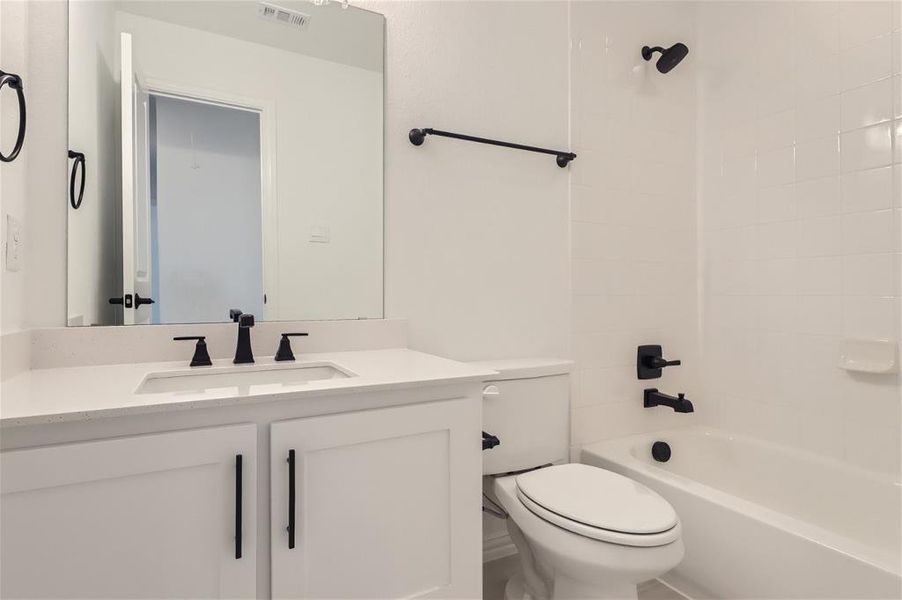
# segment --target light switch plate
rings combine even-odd
[[[15,218],[8,214],[6,216],[6,235],[5,262],[6,270],[11,271],[19,271],[21,267],[23,250],[23,242],[20,224]]]
[[[321,225],[312,227],[310,235],[309,241],[313,243],[330,243],[331,237],[330,227]]]

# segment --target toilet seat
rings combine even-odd
[[[531,512],[545,521],[574,533],[597,540],[628,546],[644,547],[663,546],[680,538],[680,526],[675,511],[665,499],[642,484],[610,471],[582,464],[566,464],[536,470],[516,476],[518,500]]]

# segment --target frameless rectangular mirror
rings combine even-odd
[[[69,107],[68,324],[77,325],[228,322],[230,308],[267,320],[382,318],[383,311],[383,101],[384,17],[334,1],[174,0],[72,0],[69,4]]]

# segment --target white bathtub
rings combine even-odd
[[[660,493],[673,505],[682,521],[686,555],[681,565],[662,579],[694,598],[803,598],[807,599],[902,598],[902,567],[900,563],[900,540],[902,536],[902,488],[899,481],[780,445],[712,429],[691,427],[640,435],[588,445],[582,450],[582,462],[621,473],[643,483]],[[673,455],[667,463],[652,459],[651,445],[658,440],[669,443]]]

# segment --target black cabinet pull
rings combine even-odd
[[[237,454],[236,459],[235,492],[235,559],[240,559],[242,556],[242,482],[243,458],[241,454]]]
[[[296,500],[295,495],[295,449],[290,449],[288,453],[289,482],[288,491],[288,549],[295,549],[295,504]]]
[[[84,153],[68,150],[68,157],[74,160],[70,176],[69,189],[69,194],[70,204],[73,209],[78,209],[82,203],[85,188],[86,176],[85,157]],[[75,188],[76,176],[79,170],[79,165],[81,168],[81,176],[79,190],[76,197]]]
[[[11,162],[16,159],[20,152],[24,143],[26,127],[26,117],[27,113],[23,82],[19,75],[4,72],[0,69],[0,88],[7,85],[16,92],[18,102],[19,114],[19,120],[17,138],[13,149],[9,155],[5,155],[0,151],[0,161],[5,162]]]

